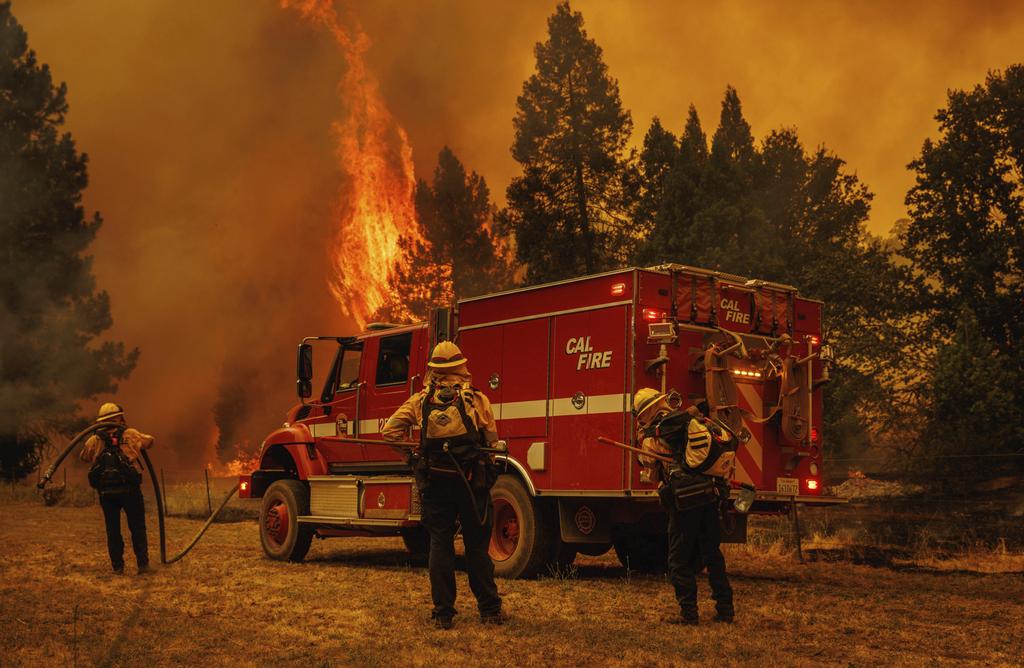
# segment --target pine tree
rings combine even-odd
[[[697,262],[698,254],[691,242],[693,220],[700,207],[700,196],[709,156],[707,138],[702,128],[696,108],[691,103],[684,130],[678,142],[678,151],[664,180],[661,190],[661,197],[652,228],[640,246],[636,262],[642,265],[657,264],[670,261],[692,264]]]
[[[432,307],[451,304],[454,300],[504,289],[511,284],[512,274],[504,241],[493,229],[494,210],[485,180],[475,172],[467,173],[463,165],[447,146],[440,151],[432,183],[421,180],[417,183],[415,201],[421,239],[404,238],[400,240],[403,260],[398,266],[393,280],[394,296],[374,317],[379,319],[405,321],[425,318]]]
[[[79,402],[116,389],[116,380],[126,378],[135,365],[138,350],[127,352],[122,343],[96,339],[112,325],[108,294],[97,290],[90,257],[84,255],[103,222],[97,213],[87,219],[81,203],[82,191],[87,186],[86,156],[78,152],[69,133],[60,133],[68,109],[65,84],[54,87],[48,66],[38,63],[34,52],[28,49],[27,35],[12,14],[9,2],[0,3],[0,247],[3,259],[0,263],[0,471],[3,475],[24,476],[38,462],[38,448],[45,443],[44,431],[68,429],[74,422]]]
[[[736,90],[729,85],[723,99],[719,125],[711,140],[711,149],[701,187],[702,206],[694,216],[685,247],[692,252],[699,252],[704,266],[744,275],[762,274],[767,260],[770,237],[764,215],[752,201],[754,179],[758,167],[759,155],[755,149],[751,128],[743,116],[741,104]]]
[[[640,185],[634,221],[637,232],[641,237],[648,237],[653,231],[657,217],[665,197],[666,181],[676,161],[679,150],[677,139],[673,133],[664,128],[658,118],[654,117],[644,139],[639,158],[639,167]]]
[[[537,71],[525,82],[518,100],[512,155],[523,167],[522,175],[514,178],[507,191],[508,206],[503,216],[503,224],[515,235],[517,258],[527,264],[527,282],[538,282],[600,271],[625,262],[637,240],[630,220],[633,209],[629,163],[633,156],[625,149],[632,129],[631,115],[622,107],[617,83],[608,73],[599,45],[585,33],[582,14],[573,11],[567,2],[558,5],[548,22],[548,39],[535,47]]]

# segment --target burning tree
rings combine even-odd
[[[28,49],[26,33],[11,13],[10,3],[0,3],[0,220],[0,245],[4,256],[0,266],[0,472],[6,476],[23,477],[35,467],[48,430],[67,430],[74,425],[78,401],[116,390],[116,380],[126,378],[137,363],[138,350],[126,351],[123,342],[95,341],[112,323],[108,293],[97,290],[90,257],[83,255],[103,223],[98,213],[87,219],[81,203],[83,189],[87,186],[86,155],[79,153],[69,133],[60,133],[67,111],[66,84],[54,86],[48,66],[38,63],[34,52]]]
[[[485,180],[475,172],[468,172],[451,150],[446,147],[440,151],[432,183],[421,180],[417,183],[416,209],[422,240],[406,236],[402,241],[404,260],[396,268],[391,298],[377,314],[378,319],[405,321],[425,318],[431,307],[450,303],[455,299],[473,296],[503,289],[511,283],[512,273],[504,241],[493,229],[494,210]]]

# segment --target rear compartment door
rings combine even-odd
[[[577,491],[625,489],[626,484],[625,471],[627,456],[623,451],[596,442],[599,435],[622,440],[626,426],[628,368],[631,361],[628,346],[629,307],[624,305],[579,313],[562,315],[554,317],[551,356],[551,397],[549,401],[551,480],[551,489]]]

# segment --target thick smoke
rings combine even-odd
[[[218,437],[214,413],[232,438],[257,442],[281,420],[294,398],[294,349],[301,336],[313,333],[350,333],[329,291],[326,245],[334,236],[331,212],[340,181],[329,127],[337,112],[336,85],[343,71],[333,42],[289,12],[245,0],[210,3],[202,14],[188,14],[176,1],[134,1],[98,6],[94,3],[15,4],[14,12],[27,28],[31,45],[69,87],[69,128],[91,162],[85,206],[102,211],[106,221],[95,244],[97,282],[111,293],[114,324],[110,335],[142,348],[139,366],[117,394],[131,422],[158,436],[161,464],[189,471],[201,468],[214,454]]]
[[[106,221],[94,248],[99,285],[110,292],[115,323],[110,335],[142,349],[139,366],[118,394],[132,422],[160,437],[162,463],[188,470],[199,467],[228,441],[259,441],[294,400],[294,345],[302,335],[352,332],[328,289],[330,271],[326,246],[336,237],[333,214],[341,179],[330,125],[338,116],[337,86],[345,66],[331,37],[273,1],[233,0],[185,4],[171,0],[15,0],[13,9],[39,56],[69,88],[69,128],[91,160],[86,206],[101,211]],[[697,104],[707,131],[713,130],[726,83],[736,86],[758,137],[780,125],[796,125],[808,146],[824,142],[847,160],[877,194],[871,229],[884,233],[903,213],[902,198],[913,177],[903,168],[935,126],[931,118],[949,87],[971,86],[987,72],[1020,59],[1024,17],[1010,2],[974,7],[969,3],[680,3],[669,0],[635,3],[580,1],[572,5],[582,11],[634,116],[639,141],[653,114],[678,131],[690,102]],[[449,144],[468,167],[484,175],[498,198],[517,167],[509,155],[515,99],[533,68],[533,45],[544,37],[554,2],[481,3],[379,0],[351,5],[373,42],[366,64],[381,80],[383,97],[410,136],[419,175],[430,174],[440,146]]]

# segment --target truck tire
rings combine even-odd
[[[625,529],[616,535],[613,544],[616,555],[621,564],[629,570],[651,573],[661,573],[667,570],[667,552],[668,542],[667,533],[651,533],[639,531],[635,529]]]
[[[262,547],[267,557],[275,560],[301,562],[305,557],[310,547],[314,532],[312,526],[299,524],[296,518],[309,514],[309,492],[307,486],[296,480],[288,479],[275,481],[267,490],[263,498],[260,515],[260,535]]]
[[[430,546],[430,537],[426,527],[419,526],[401,530],[401,536],[408,553],[419,556],[425,556],[429,554]]]
[[[551,523],[551,515],[538,500],[533,499],[518,478],[512,475],[505,474],[500,476],[491,491],[493,506],[493,525],[489,553],[495,565],[495,575],[509,579],[533,577],[542,572],[552,560],[557,538],[557,524]]]

